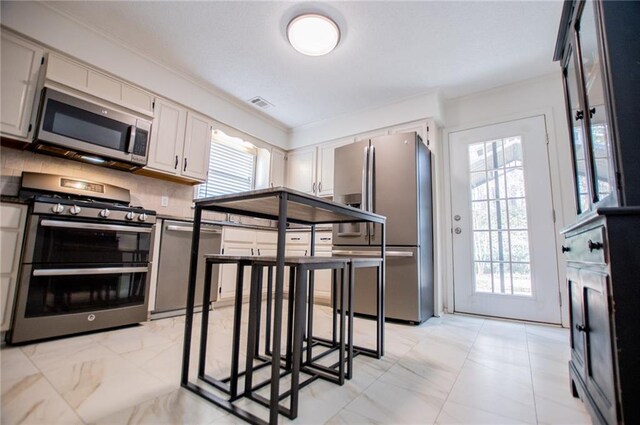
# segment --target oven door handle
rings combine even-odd
[[[57,276],[80,275],[92,275],[113,274],[136,273],[144,273],[148,272],[148,267],[103,267],[99,268],[76,268],[54,269],[37,269],[33,271],[33,276]]]
[[[152,227],[139,227],[119,225],[102,224],[79,222],[73,222],[50,220],[42,220],[40,224],[45,227],[50,227],[95,230],[118,231],[137,233],[152,233]]]

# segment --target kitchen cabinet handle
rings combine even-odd
[[[302,239],[299,237],[292,237],[291,240],[294,241],[298,241]]]
[[[322,192],[322,186],[320,181],[318,184],[318,192]]]
[[[186,171],[187,167],[187,159],[185,156],[184,160],[184,164],[183,171]]]
[[[317,193],[316,190],[316,182],[314,182],[312,186],[312,191],[313,193]]]
[[[174,169],[177,169],[178,164],[179,160],[178,156],[176,154],[175,160]]]
[[[600,242],[593,242],[592,240],[588,240],[588,245],[590,252],[593,252],[593,250],[599,250],[603,248],[603,244]]]
[[[562,249],[562,253],[565,253],[571,251],[571,248],[570,247],[566,247],[563,245],[561,249]]]
[[[321,237],[320,240],[323,241],[329,241],[332,239],[329,237]]]
[[[586,327],[584,325],[576,324],[576,326],[575,327],[577,331],[582,332],[586,332]]]

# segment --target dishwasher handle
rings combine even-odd
[[[188,232],[192,233],[194,228],[190,226],[168,225],[167,224],[166,229],[170,231]],[[222,233],[222,230],[217,228],[201,227],[200,230],[201,233],[220,234]]]

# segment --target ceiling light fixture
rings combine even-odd
[[[303,54],[311,56],[319,56],[324,55],[332,51],[338,43],[340,38],[340,31],[336,23],[327,17],[317,14],[303,14],[293,19],[288,25],[287,30],[287,34],[290,44],[298,51]]]

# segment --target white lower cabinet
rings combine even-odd
[[[20,262],[26,217],[27,206],[16,204],[2,204],[0,207],[0,253],[0,316],[2,321],[0,331],[6,331],[10,328]]]
[[[222,251],[224,255],[251,256],[256,254],[256,230],[228,226],[223,228],[222,243]],[[235,296],[235,290],[237,271],[237,266],[232,264],[225,264],[220,266],[219,277],[219,301],[233,300]],[[245,269],[245,274],[243,282],[243,293],[248,295],[250,282],[250,273],[249,269]]]

